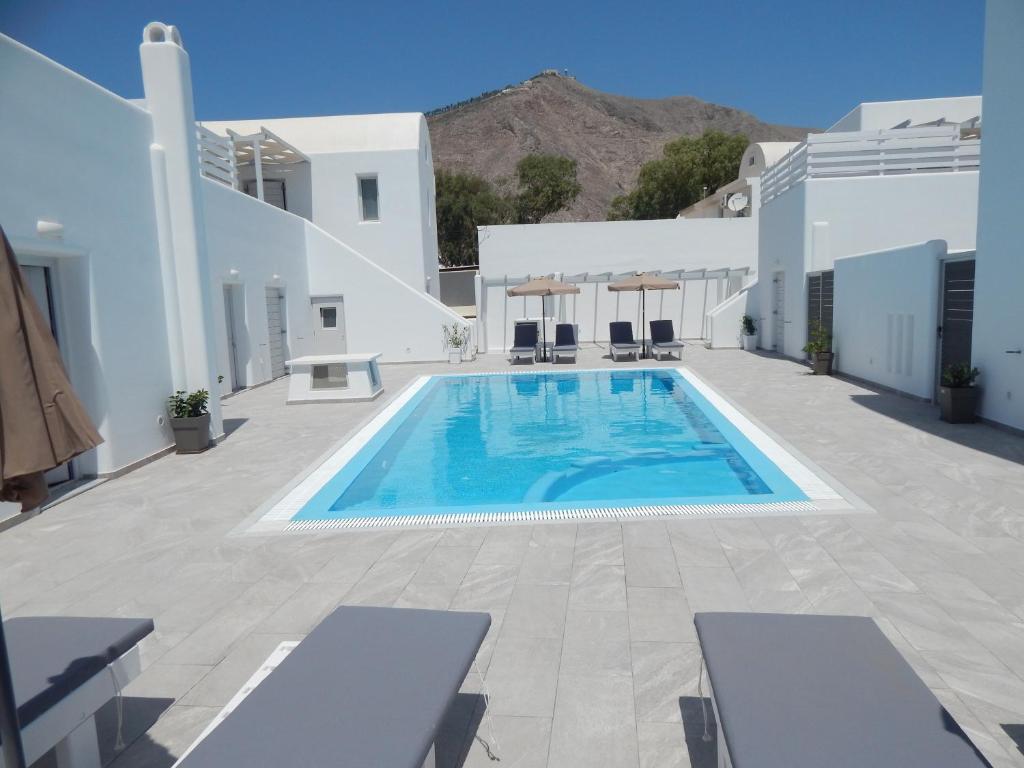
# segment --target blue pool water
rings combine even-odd
[[[805,500],[798,487],[674,369],[633,370],[433,377],[292,519],[297,521],[392,516],[660,505],[752,503]]]

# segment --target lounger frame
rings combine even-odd
[[[58,766],[62,768],[100,768],[101,764],[94,714],[141,673],[139,646],[135,646],[95,675],[22,729],[22,740],[27,762],[31,764],[55,747]]]

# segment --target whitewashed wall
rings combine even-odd
[[[110,473],[166,447],[170,441],[170,431],[157,425],[172,387],[164,314],[149,151],[152,133],[149,113],[0,34],[0,145],[5,147],[0,188],[0,220],[20,260],[52,266],[55,278],[62,346],[71,382],[106,442],[76,461],[81,474]],[[63,243],[37,237],[35,223],[42,218],[64,225]]]
[[[1024,120],[1024,101],[1021,97],[1021,74],[1024,70],[1024,5],[1017,0],[987,0],[984,75],[984,96],[986,106],[980,188],[980,206],[975,291],[975,313],[972,352],[973,362],[983,371],[979,383],[983,388],[981,411],[983,417],[1024,430],[1024,355],[1006,352],[1024,349],[1024,304],[1021,299],[1021,288],[1024,284],[1024,259],[1021,252],[1024,239],[1024,217],[1021,212],[1020,187],[1024,172],[1024,157],[1021,153],[1020,133]]]
[[[742,318],[749,313],[753,295],[757,288],[757,281],[730,296],[724,301],[713,309],[709,311],[707,319],[707,340],[711,348],[716,349],[739,348],[742,344],[741,335]],[[755,318],[755,326],[760,333],[760,326]]]
[[[768,337],[761,343],[769,349],[774,343],[772,330],[773,292],[772,276],[779,271],[785,272],[785,340],[782,352],[793,357],[803,357],[801,350],[806,341],[806,273],[830,269],[837,258],[937,239],[946,241],[950,250],[974,250],[976,234],[978,176],[977,172],[957,172],[810,180],[797,185],[762,206],[760,214],[757,314]]]
[[[382,362],[408,362],[446,359],[447,353],[442,340],[442,326],[454,323],[470,326],[468,322],[430,295],[405,283],[353,249],[334,238],[315,225],[307,222],[305,226],[310,292],[316,295],[344,295],[345,323],[349,352],[379,352],[383,354]]]
[[[982,96],[970,96],[879,102],[868,102],[859,105],[829,128],[829,132],[872,130],[888,130],[909,119],[912,125],[933,121],[943,118],[951,122],[963,122],[980,115],[982,108]]]
[[[528,275],[537,276],[552,274],[567,277],[588,273],[588,281],[580,283],[581,294],[549,299],[548,312],[562,321],[578,324],[580,342],[604,344],[608,340],[608,323],[615,320],[633,321],[635,334],[640,337],[640,296],[607,291],[608,273],[613,277],[637,271],[755,267],[756,224],[750,219],[673,219],[669,220],[512,225],[481,227],[479,232],[481,289],[478,298],[478,331],[480,343],[487,351],[498,352],[510,347],[515,319],[540,316],[540,298],[507,298],[505,290]],[[648,293],[646,319],[672,319],[678,336],[698,339],[706,333],[706,312],[740,287],[740,280],[716,280],[684,281],[685,290]]]
[[[221,392],[230,392],[231,382],[223,288],[227,284],[236,285],[244,298],[244,325],[236,328],[237,355],[241,364],[240,379],[249,386],[270,380],[272,376],[270,361],[266,301],[266,287],[280,288],[284,292],[287,332],[286,357],[309,353],[312,332],[306,264],[305,220],[205,178],[203,186],[207,242],[213,303],[213,332],[216,343],[218,372],[225,377]]]
[[[935,392],[937,343],[935,331],[938,324],[940,261],[947,256],[945,241],[930,241],[924,243],[837,259],[835,263],[834,326],[833,349],[836,355],[834,365],[837,370],[920,398],[931,399]]]

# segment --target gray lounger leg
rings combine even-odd
[[[55,751],[58,768],[101,768],[101,763],[94,717],[90,716],[56,746]]]

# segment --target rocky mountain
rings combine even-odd
[[[578,176],[583,189],[571,210],[556,214],[551,220],[603,220],[613,197],[632,189],[642,163],[660,156],[665,143],[682,135],[698,135],[708,128],[745,134],[751,141],[801,141],[811,129],[763,123],[750,113],[686,96],[657,99],[639,99],[601,92],[583,85],[574,78],[550,70],[517,84],[427,114],[435,166],[449,170],[469,171],[495,182],[511,177],[518,159],[529,153],[551,153],[567,155],[578,160]]]

